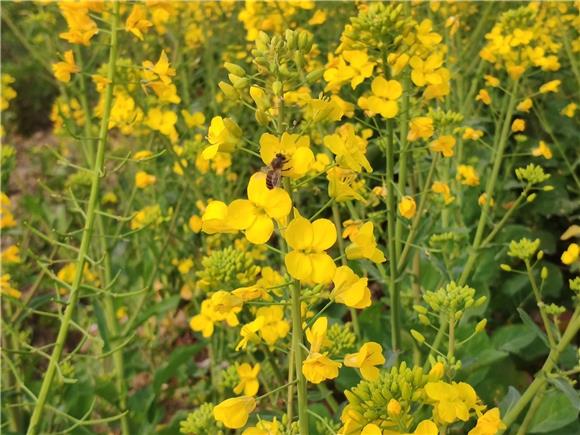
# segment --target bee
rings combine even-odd
[[[282,175],[282,171],[285,169],[284,166],[289,160],[285,155],[281,153],[277,153],[274,158],[271,162],[269,166],[265,168],[266,172],[266,184],[267,188],[271,190],[275,188],[280,186]]]

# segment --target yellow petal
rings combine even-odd
[[[313,238],[311,248],[316,251],[323,251],[328,249],[333,246],[337,239],[336,226],[330,220],[326,219],[316,219],[312,224]]]
[[[294,278],[303,281],[309,281],[312,273],[312,262],[309,256],[301,252],[297,251],[292,251],[285,256],[285,264],[289,274]]]
[[[315,283],[330,283],[334,275],[336,269],[336,265],[332,259],[328,254],[324,253],[320,253],[316,254],[310,254],[310,259],[312,263],[312,267],[311,280]]]
[[[306,219],[300,216],[298,216],[289,223],[284,234],[286,240],[291,248],[297,250],[303,250],[308,248],[312,245],[313,237],[314,237],[312,224]]]
[[[273,222],[271,218],[265,215],[258,215],[252,225],[248,228],[247,228],[245,233],[246,237],[251,243],[258,244],[263,244],[267,242],[270,238],[274,230],[274,226]]]
[[[251,201],[239,199],[233,201],[228,207],[227,218],[230,225],[234,228],[240,230],[249,228],[253,224],[256,219],[257,211],[255,205]]]

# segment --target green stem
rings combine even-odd
[[[409,93],[410,84],[409,71],[407,70],[402,80],[403,92],[401,111],[399,141],[400,145],[398,189],[401,195],[405,195],[407,179],[408,155],[408,142],[409,118],[409,105],[410,97]],[[400,256],[402,248],[401,242],[403,227],[403,221],[401,220],[396,221],[395,236],[396,244],[395,242],[397,256]]]
[[[447,359],[449,363],[449,364],[453,364],[454,355],[455,349],[455,317],[453,312],[449,317],[449,331],[448,350]]]
[[[542,368],[535,378],[515,405],[506,415],[503,420],[507,428],[512,425],[524,409],[545,386],[548,381],[548,376],[557,364],[561,354],[575,337],[580,329],[580,306],[577,306],[565,331],[561,340],[556,347],[551,350]]]
[[[297,388],[298,392],[298,412],[300,432],[303,435],[308,435],[309,430],[308,423],[306,387],[306,380],[302,372],[303,356],[302,343],[303,345],[300,294],[300,287],[297,283],[291,287],[292,295],[292,347],[294,355],[295,371],[298,382]]]
[[[534,398],[523,421],[516,434],[517,435],[524,435],[528,433],[528,428],[539,406],[542,402],[545,391],[545,385],[538,393]]]
[[[388,241],[389,263],[389,286],[391,317],[391,335],[392,349],[395,356],[395,364],[398,360],[398,355],[401,339],[400,310],[400,296],[396,285],[397,271],[396,238],[395,240],[396,208],[394,182],[394,149],[393,126],[391,121],[387,120],[386,167],[387,177],[387,225]]]
[[[34,435],[39,432],[42,415],[50,389],[53,383],[53,378],[63,350],[71,320],[79,298],[79,292],[83,277],[83,272],[92,236],[99,195],[100,180],[103,175],[104,160],[108,129],[108,124],[112,102],[113,87],[117,55],[117,30],[119,10],[119,3],[115,1],[111,24],[111,43],[109,56],[108,77],[109,82],[105,92],[104,109],[99,132],[97,152],[92,173],[91,189],[86,212],[86,219],[81,241],[79,252],[76,262],[76,269],[69,300],[64,313],[48,367],[45,373],[37,400],[31,417],[27,434]]]
[[[433,356],[440,346],[445,334],[445,330],[447,325],[447,319],[445,315],[441,315],[440,320],[440,325],[437,333],[433,343],[430,350],[429,354],[425,362],[424,367],[425,371],[428,367],[430,357]]]
[[[480,247],[483,248],[490,244],[499,232],[505,225],[511,216],[515,211],[527,197],[528,187],[526,187],[521,194],[513,204],[511,208],[507,211],[500,221],[495,226],[489,235],[482,242]]]
[[[542,300],[541,295],[534,276],[532,270],[529,260],[525,259],[525,264],[528,277],[531,284],[536,302],[539,309],[541,318],[544,325],[550,346],[550,348],[554,348],[556,344],[552,331],[551,323],[545,310],[545,306]]]
[[[460,287],[465,284],[477,260],[487,220],[495,186],[503,158],[509,135],[510,123],[517,100],[516,95],[518,88],[518,80],[513,83],[509,98],[507,109],[499,139],[499,143],[495,151],[495,153],[492,171],[488,179],[485,192],[487,200],[482,208],[475,235],[467,261],[459,280]]]

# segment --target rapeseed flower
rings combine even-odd
[[[235,394],[239,394],[243,393],[244,396],[254,396],[257,394],[259,387],[259,383],[257,378],[261,368],[260,364],[256,363],[254,367],[247,363],[242,363],[244,364],[239,365],[236,370],[239,377],[240,381],[234,388],[233,390]]]
[[[301,177],[309,171],[314,162],[314,155],[310,147],[310,137],[284,132],[279,138],[269,133],[264,133],[260,139],[260,155],[264,164],[270,165],[274,159],[278,154],[282,154],[286,160],[282,170],[282,175],[296,179]]]
[[[318,384],[324,380],[338,378],[339,369],[342,365],[341,363],[333,361],[325,354],[315,352],[309,354],[307,358],[303,361],[302,372],[308,381],[314,384]]]
[[[125,28],[126,31],[131,33],[143,42],[144,33],[148,28],[152,26],[152,23],[146,19],[146,15],[145,10],[141,5],[135,4],[132,9],[131,12],[126,21]]]
[[[365,258],[377,263],[382,263],[386,261],[386,259],[382,251],[377,246],[373,231],[374,227],[373,223],[369,221],[364,224],[355,232],[350,234],[349,238],[352,243],[346,247],[345,252],[348,259],[358,259]]]
[[[469,186],[476,186],[480,184],[479,176],[476,170],[473,166],[469,165],[459,165],[457,169],[457,174],[456,178],[461,184]]]
[[[242,131],[238,125],[230,118],[223,118],[220,116],[215,116],[211,121],[207,137],[210,145],[203,150],[202,155],[204,159],[209,160],[214,158],[220,152],[232,152],[241,141],[242,137]]]
[[[419,139],[428,139],[434,134],[434,130],[433,119],[429,117],[415,117],[409,121],[409,126],[408,141],[415,141]]]
[[[400,215],[407,219],[412,219],[416,212],[416,204],[414,199],[410,196],[404,196],[400,201],[398,205],[398,210]]]
[[[570,265],[576,262],[580,257],[580,247],[579,245],[575,243],[571,243],[563,254],[562,253],[561,259],[562,263],[566,265]]]
[[[499,408],[495,407],[487,411],[482,415],[478,418],[476,426],[468,432],[468,435],[493,435],[497,434],[501,430],[506,430],[506,425],[501,421]]]
[[[548,160],[552,158],[553,156],[552,152],[550,148],[545,142],[541,140],[536,148],[532,149],[532,155],[536,157],[543,157]]]
[[[456,140],[453,136],[449,135],[443,135],[438,138],[430,143],[429,146],[430,150],[434,152],[439,152],[445,157],[452,157],[454,154],[453,148],[455,148]]]
[[[71,74],[79,72],[80,68],[76,65],[73,52],[72,50],[67,50],[64,54],[64,61],[56,63],[52,65],[53,72],[56,79],[65,83],[70,82]]]
[[[345,305],[352,308],[362,309],[371,305],[371,294],[368,285],[368,279],[359,277],[347,266],[342,266],[337,268],[332,281],[334,285],[330,296],[334,301]]]
[[[147,187],[151,186],[155,184],[157,179],[154,175],[149,174],[144,171],[138,171],[135,176],[135,186],[138,188],[143,189]]]
[[[468,384],[463,382],[457,383],[454,382],[450,384],[442,381],[430,382],[425,385],[425,392],[427,399],[433,403],[434,409],[434,415],[437,421],[446,424],[450,424],[460,420],[465,422],[469,420],[471,410],[478,410],[482,407],[477,404],[477,396],[473,388]]]
[[[256,408],[256,400],[252,397],[246,396],[242,396],[237,398],[231,398],[224,401],[214,407],[213,412],[214,418],[218,421],[223,423],[227,428],[234,429],[239,429],[246,425],[249,415]]]
[[[394,118],[398,113],[399,109],[397,100],[401,97],[403,89],[401,84],[396,80],[387,80],[384,78],[379,76],[374,79],[371,85],[372,95],[368,97],[359,97],[358,104],[361,109],[365,110],[372,115],[379,113],[383,118],[388,119]]]
[[[363,344],[357,353],[347,354],[344,358],[344,365],[348,367],[359,368],[363,379],[368,380],[376,380],[379,376],[379,370],[376,366],[384,364],[385,360],[382,348],[380,344],[373,342],[368,342]]]

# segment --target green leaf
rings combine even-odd
[[[575,421],[578,416],[578,409],[575,408],[565,394],[556,390],[551,390],[545,394],[542,401],[533,418],[529,427],[529,433],[546,433],[563,427]]]
[[[524,310],[520,308],[516,309],[525,325],[529,327],[544,343],[548,348],[550,347],[546,336],[544,332],[538,327]]]
[[[203,344],[195,344],[192,345],[181,347],[172,352],[168,362],[164,367],[156,371],[153,382],[154,389],[156,394],[160,391],[161,386],[173,376],[175,375],[178,368],[182,365],[191,360],[191,359],[203,346]]]
[[[492,337],[492,343],[497,350],[507,351],[508,352],[517,354],[518,353],[527,346],[536,338],[536,334],[528,326],[521,324],[517,324],[515,325],[509,325],[499,328]]]
[[[574,388],[571,383],[567,378],[563,377],[558,377],[556,378],[550,378],[549,382],[553,385],[559,390],[568,398],[572,405],[576,410],[580,410],[580,393],[576,390]]]
[[[499,404],[500,412],[502,416],[505,416],[517,402],[521,398],[521,393],[517,389],[510,385],[507,393],[504,397]]]

